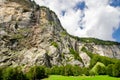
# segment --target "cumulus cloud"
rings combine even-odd
[[[86,4],[88,7],[89,8],[85,10],[85,15],[86,15],[83,19],[84,23],[85,21],[84,27],[85,25],[85,33],[86,31],[85,35],[92,37],[94,37],[107,40],[114,40],[112,36],[112,35],[114,31],[114,29],[117,29],[119,25],[120,20],[119,15],[120,17],[120,11],[116,8],[115,8],[111,6],[107,4],[109,4],[108,0],[86,0]]]
[[[113,2],[109,0],[35,0],[37,3],[38,4],[42,6],[46,6],[50,8],[51,10],[55,11],[59,18],[61,22],[63,27],[67,30],[67,32],[73,35],[81,37],[93,37],[105,40],[115,40],[112,36],[115,30],[119,28],[120,20],[120,7],[114,7],[109,5]],[[79,4],[81,5],[78,5]],[[80,8],[81,7],[83,8]]]

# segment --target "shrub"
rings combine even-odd
[[[98,61],[90,71],[90,75],[104,75],[106,70],[105,69],[105,65],[103,63],[99,62]]]
[[[0,80],[2,80],[2,79],[3,73],[2,75],[3,70],[4,69],[0,68]]]
[[[89,68],[84,67],[83,69],[82,67],[82,72],[81,73],[87,76],[89,75]]]
[[[115,65],[111,64],[107,66],[106,69],[106,74],[110,76],[113,76],[113,66]]]
[[[95,54],[93,54],[93,57],[90,62],[90,68],[92,68],[97,62],[101,62],[102,63],[106,66],[108,66],[110,64],[114,64],[120,60],[111,58],[103,56],[102,56]]]
[[[113,76],[116,77],[120,77],[120,61],[116,62],[113,66]]]
[[[58,67],[60,68],[60,75],[63,75],[65,72],[65,67],[63,66]]]
[[[64,69],[66,69],[64,71],[64,75],[67,76],[73,76],[73,69],[71,65],[66,65]]]
[[[45,72],[47,75],[51,75],[51,68],[45,68]]]
[[[51,69],[51,74],[58,75],[62,74],[60,73],[61,71],[59,66],[53,66]]]
[[[90,68],[94,67],[97,62],[100,62],[100,57],[99,56],[95,56],[91,59],[90,64]]]
[[[92,76],[96,76],[94,75],[98,74],[93,71],[89,71],[89,75]]]
[[[65,66],[55,66],[51,68],[48,69],[50,69],[49,72],[50,70],[49,74],[55,75],[59,75],[70,76],[77,76],[82,74],[82,68],[78,66],[67,65]],[[47,70],[47,72],[48,72],[48,71]]]
[[[64,75],[67,76],[77,76],[82,75],[82,68],[78,66],[66,65],[64,69]]]
[[[7,68],[3,71],[3,80],[14,80],[12,79],[17,80],[27,80],[27,79],[23,73],[20,68],[16,67],[16,68],[9,67]]]
[[[82,68],[78,66],[73,66],[73,75],[76,76],[82,75]]]
[[[34,80],[39,79],[37,80],[42,79],[48,77],[48,76],[45,72],[45,67],[39,66],[33,66],[33,68],[32,66],[27,74],[26,72],[26,74],[29,79],[30,80]]]
[[[97,67],[97,71],[95,71],[99,74],[97,75],[105,75],[106,73],[106,71],[105,66],[98,65]]]

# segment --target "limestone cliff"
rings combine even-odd
[[[26,66],[39,65],[45,65],[49,67],[53,66],[54,65],[64,65],[69,64],[83,66],[89,66],[91,58],[90,57],[86,52],[82,51],[83,48],[95,54],[98,54],[102,56],[107,56],[107,57],[120,59],[120,44],[115,42],[107,42],[99,40],[94,39],[92,40],[94,41],[90,42],[91,39],[81,39],[70,35],[63,29],[59,20],[54,12],[49,9],[45,7],[41,7],[37,5],[33,2],[29,0],[1,0],[0,3],[0,66],[21,66],[28,65]],[[95,42],[96,41],[100,41],[100,43],[99,44]]]

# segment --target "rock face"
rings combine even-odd
[[[62,27],[59,20],[54,12],[45,7],[40,7],[33,2],[29,0],[19,0],[21,1],[15,0],[1,0],[0,3],[0,66],[24,66],[40,65],[44,65],[50,67],[54,65],[64,65],[69,64],[83,66],[89,66],[91,58],[86,53],[81,50],[84,47],[89,51],[93,53],[98,54],[102,56],[107,56],[107,57],[120,59],[120,44],[114,44],[110,45],[102,44],[95,44],[94,42],[90,43],[87,43],[80,40],[75,37],[73,37],[66,33],[66,32]]]

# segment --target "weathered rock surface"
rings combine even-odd
[[[86,53],[81,51],[81,50],[84,46],[87,50],[100,55],[105,56],[112,58],[115,58],[120,59],[120,46],[119,44],[107,45],[100,44],[88,43],[83,42],[67,34],[65,30],[62,27],[59,20],[54,12],[45,7],[40,7],[33,2],[29,0],[19,0],[21,1],[15,0],[1,0],[0,3],[0,66],[20,66],[45,65],[49,67],[50,67],[54,65],[64,65],[69,64],[83,66],[89,66],[90,62],[90,58]]]

